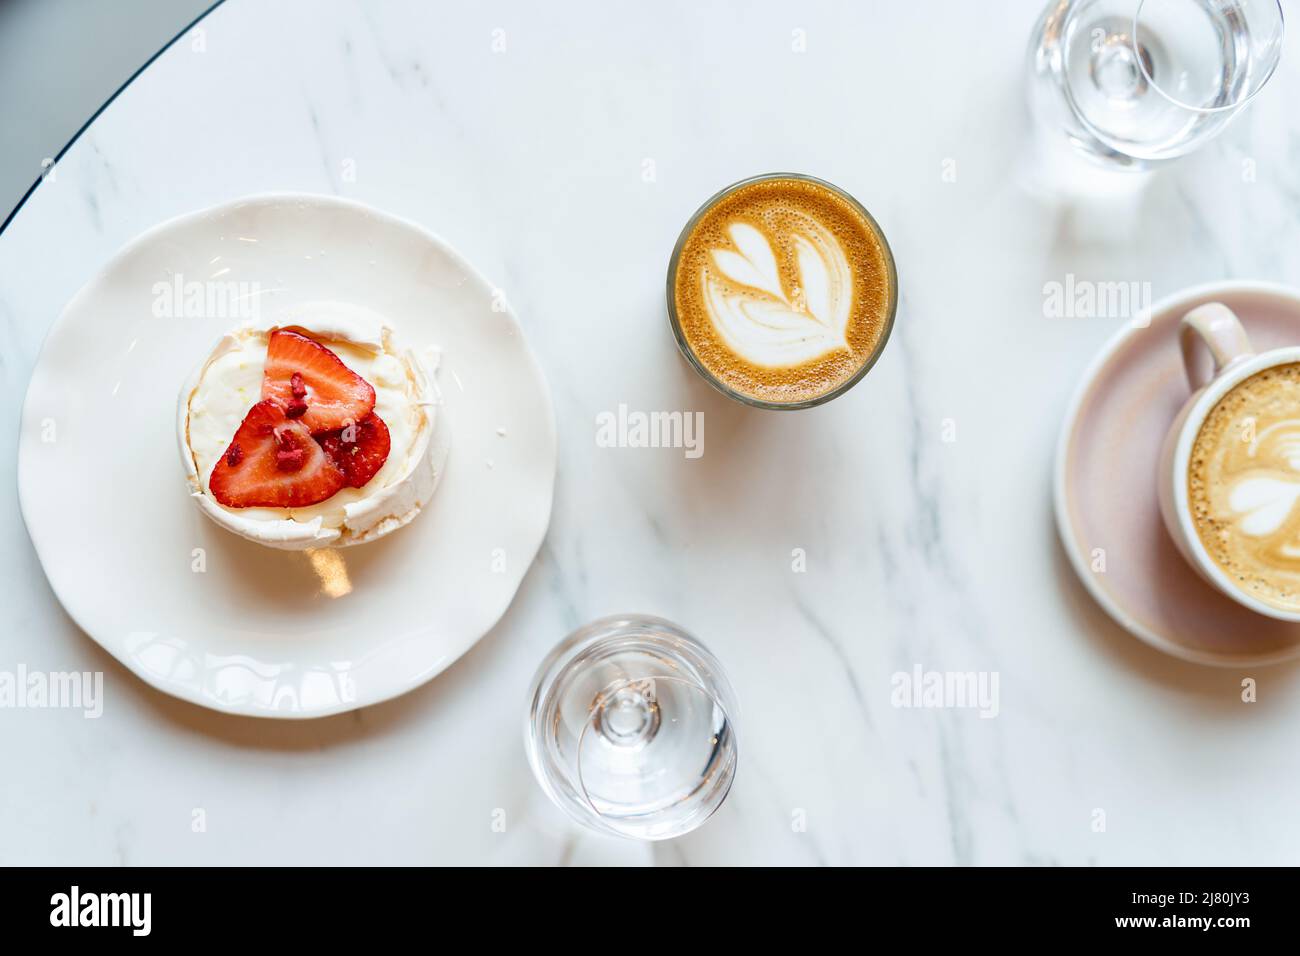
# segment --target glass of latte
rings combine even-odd
[[[765,409],[798,409],[818,405],[839,396],[863,378],[881,354],[894,323],[897,306],[897,278],[893,255],[879,226],[867,210],[844,191],[824,181],[800,174],[774,173],[743,180],[714,195],[687,222],[673,252],[667,276],[667,307],[674,336],[686,360],[713,386],[734,400]]]
[[[1227,307],[1218,302],[1201,305],[1183,317],[1181,329],[1183,355],[1193,394],[1173,424],[1162,452],[1160,502],[1164,520],[1177,546],[1203,577],[1232,599],[1266,616],[1300,623],[1300,346],[1254,353],[1239,321]],[[1208,374],[1200,370],[1202,353],[1208,353],[1212,366]]]

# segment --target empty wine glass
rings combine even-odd
[[[697,640],[672,622],[646,615],[623,615],[599,619],[573,633],[551,652],[536,673],[525,730],[526,745],[533,773],[548,796],[575,820],[601,832],[648,840],[666,839],[686,833],[703,823],[723,802],[733,782],[737,761],[734,694],[715,658]]]
[[[1191,152],[1219,133],[1266,84],[1280,60],[1285,25],[1280,0],[1056,0],[1045,10],[1035,30],[1030,51],[1030,103],[1036,117],[1050,135],[1060,135],[1088,157],[1116,167],[1142,169]]]

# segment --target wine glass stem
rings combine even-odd
[[[1149,74],[1151,65],[1146,51],[1139,45],[1135,48],[1132,38],[1126,33],[1110,33],[1094,42],[1090,67],[1090,74],[1093,82],[1100,91],[1113,100],[1132,101],[1146,93],[1148,84],[1142,68],[1145,65]],[[1145,64],[1140,64],[1138,60],[1139,54],[1148,59]]]
[[[646,680],[632,683],[621,688],[611,695],[598,698],[594,706],[593,729],[608,742],[619,747],[641,746],[653,739],[660,726],[661,716],[654,692],[653,681]]]

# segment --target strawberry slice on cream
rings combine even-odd
[[[372,385],[351,369],[331,350],[307,335],[288,329],[277,329],[270,334],[263,373],[262,398],[274,400],[284,408],[289,418],[300,418],[313,434],[338,430],[360,421],[373,412],[376,396]]]
[[[383,420],[372,412],[360,421],[315,437],[345,476],[347,487],[364,488],[382,468],[391,450],[391,436]]]
[[[348,483],[344,472],[300,420],[288,418],[283,408],[272,400],[261,400],[251,408],[221,459],[216,463],[208,482],[209,490],[219,503],[230,508],[265,507],[293,508],[314,505],[331,497]]]

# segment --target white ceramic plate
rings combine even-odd
[[[23,516],[50,583],[66,609],[87,633],[148,683],[168,693],[217,710],[260,716],[301,718],[327,715],[386,700],[426,682],[471,647],[503,615],[541,543],[549,521],[556,463],[554,418],[548,387],[516,321],[489,284],[446,243],[415,225],[350,201],[307,195],[269,195],[246,199],[165,222],[130,243],[73,299],[48,335],[28,388],[19,445],[18,483]],[[238,538],[203,517],[185,492],[173,422],[178,389],[193,367],[250,306],[175,301],[163,290],[181,279],[248,303],[250,294],[262,317],[314,301],[353,303],[384,314],[412,348],[435,345],[444,353],[438,379],[444,398],[439,425],[450,439],[450,456],[433,502],[408,526],[372,544],[310,553],[279,552]]]

